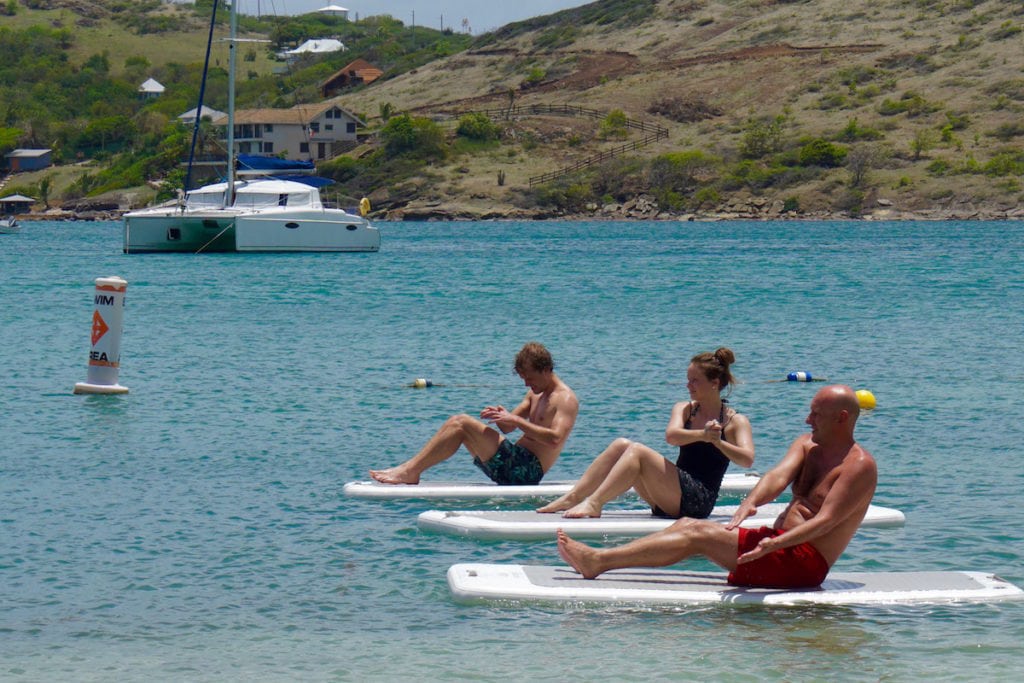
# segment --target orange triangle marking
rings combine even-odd
[[[100,315],[98,311],[94,311],[92,327],[92,336],[91,338],[93,347],[98,342],[109,329],[106,323]]]

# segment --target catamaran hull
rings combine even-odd
[[[235,252],[235,216],[194,215],[184,215],[180,212],[139,212],[135,215],[127,213],[124,217],[124,253],[165,253]]]
[[[377,252],[380,246],[380,232],[360,217],[347,215],[341,218],[327,217],[323,212],[309,212],[303,215],[290,214],[286,216],[267,214],[240,216],[235,221],[235,249],[242,252]]]
[[[363,219],[355,216],[327,217],[324,212],[313,211],[306,214],[290,213],[286,215],[267,214],[222,216],[210,215],[184,215],[180,212],[126,214],[124,253],[306,252],[377,252],[380,246],[380,232]]]

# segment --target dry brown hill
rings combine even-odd
[[[633,153],[642,162],[660,154],[698,150],[732,164],[740,159],[754,122],[781,121],[779,151],[793,150],[814,137],[838,142],[852,150],[847,165],[795,181],[723,185],[718,196],[676,211],[760,215],[776,212],[787,200],[808,215],[823,215],[845,210],[882,216],[1017,216],[1024,192],[1020,171],[1000,174],[992,168],[1006,159],[1024,165],[1024,4],[1019,0],[607,0],[506,27],[478,42],[476,48],[344,97],[345,106],[374,116],[384,105],[436,118],[493,107],[570,104],[602,111],[622,110],[628,117],[668,127],[668,137]],[[528,180],[622,143],[601,138],[593,121],[563,116],[523,116],[506,121],[508,135],[497,153],[458,158],[436,178],[380,194],[386,206],[389,196],[417,194],[404,208],[405,215],[532,215]],[[849,160],[867,165],[864,179],[855,189]],[[623,184],[645,193],[643,178],[623,178]],[[600,213],[607,197],[585,209]],[[500,170],[506,183],[495,182]]]

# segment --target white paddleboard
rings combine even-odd
[[[653,516],[649,509],[637,510],[615,510],[605,509],[600,518],[586,518],[574,519],[564,518],[561,513],[542,513],[526,510],[488,510],[452,511],[430,510],[418,515],[418,525],[421,529],[487,540],[534,540],[553,539],[559,527],[575,538],[616,537],[633,537],[645,535],[665,528],[676,520]],[[905,522],[905,514],[895,509],[870,505],[861,527],[879,527],[902,526]],[[786,503],[774,503],[760,506],[756,515],[744,520],[742,526],[750,528],[773,525],[777,516],[783,511]],[[730,521],[739,506],[715,506],[709,519],[723,524]]]
[[[460,500],[493,499],[553,499],[569,491],[576,481],[560,481],[542,482],[536,485],[504,486],[488,482],[424,481],[416,485],[386,484],[371,480],[348,482],[343,487],[344,494],[351,497],[374,499],[437,499]],[[760,479],[756,473],[728,473],[724,477],[720,493],[734,495],[749,493]]]
[[[632,606],[722,603],[790,605],[804,603],[848,605],[966,602],[981,602],[1024,599],[1024,590],[992,574],[966,571],[896,572],[832,572],[820,587],[809,589],[770,589],[737,587],[726,584],[726,573],[640,568],[613,570],[591,580],[583,579],[572,567],[506,564],[455,564],[448,570],[447,579],[455,600],[466,603],[497,601],[535,601],[576,605],[592,603]]]

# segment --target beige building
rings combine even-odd
[[[235,152],[242,154],[255,154],[272,155],[295,160],[322,160],[331,158],[357,141],[357,129],[366,125],[356,115],[341,107],[333,99],[317,104],[305,104],[286,109],[259,109],[239,110],[235,112]],[[227,116],[213,121],[215,125],[227,127]]]

